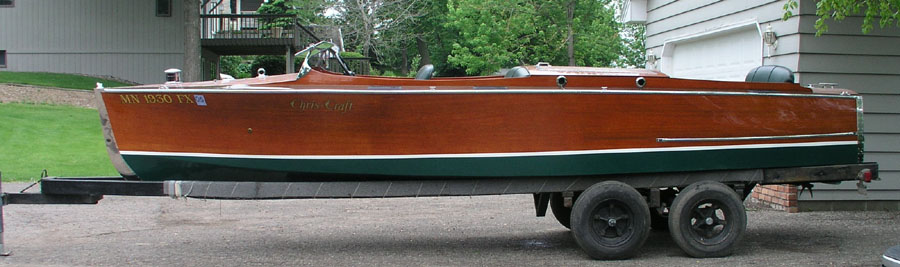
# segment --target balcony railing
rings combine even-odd
[[[215,40],[234,39],[292,39],[290,43],[301,49],[320,40],[327,40],[342,46],[340,29],[336,26],[320,25],[299,25],[297,18],[291,15],[232,14],[206,14],[201,16],[201,39]],[[266,25],[275,22],[281,22],[282,27],[267,27]]]
[[[285,54],[285,46],[293,46],[294,52],[304,48],[313,43],[324,40],[343,46],[340,28],[336,26],[320,25],[300,25],[296,17],[291,15],[234,14],[200,14],[201,24],[201,39],[203,45],[220,55],[238,55]],[[350,58],[345,61],[355,73],[365,75],[370,73],[369,58]],[[336,60],[327,66],[329,70],[341,72],[339,65]],[[270,27],[274,24],[283,25],[283,27]]]
[[[218,14],[214,15],[201,15],[201,39],[250,39],[273,38],[294,38],[296,34],[294,25],[296,25],[296,18],[291,15],[259,15]],[[285,27],[266,27],[266,25],[277,21],[287,21],[289,25]]]

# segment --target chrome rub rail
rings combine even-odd
[[[832,137],[855,136],[856,132],[845,132],[841,133],[813,134],[793,135],[771,136],[759,136],[737,137],[722,137],[700,138],[657,138],[657,142],[663,143],[664,142],[716,142],[739,141],[749,141],[772,140],[781,140],[800,139],[809,138]]]

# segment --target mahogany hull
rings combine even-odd
[[[690,171],[801,166],[856,163],[862,159],[858,96],[703,91],[522,89],[518,90],[352,90],[330,89],[99,89],[118,149],[126,162],[142,180],[232,180],[275,181],[322,179],[378,179],[480,177],[583,176],[626,173]]]

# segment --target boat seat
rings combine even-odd
[[[521,66],[516,66],[507,71],[504,77],[507,78],[517,78],[528,77],[531,75],[530,74],[527,69]]]
[[[794,83],[794,76],[793,72],[789,69],[785,67],[776,65],[764,65],[752,69],[747,75],[745,81],[748,82],[757,82],[780,83]]]
[[[426,64],[419,69],[415,77],[416,80],[430,80],[433,76],[434,70],[434,66],[431,64]]]

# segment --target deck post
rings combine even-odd
[[[183,4],[184,14],[184,52],[182,72],[183,70],[182,81],[191,82],[202,80],[202,75],[201,44],[200,39],[201,35],[200,20],[200,0],[184,0]]]
[[[215,72],[213,76],[214,76],[213,80],[220,80],[221,78],[222,69],[221,68],[221,56],[218,55],[214,58],[216,58]]]
[[[285,69],[286,73],[293,73],[295,72],[294,67],[294,61],[295,63],[293,47],[289,45],[290,46],[286,46],[286,64]]]

